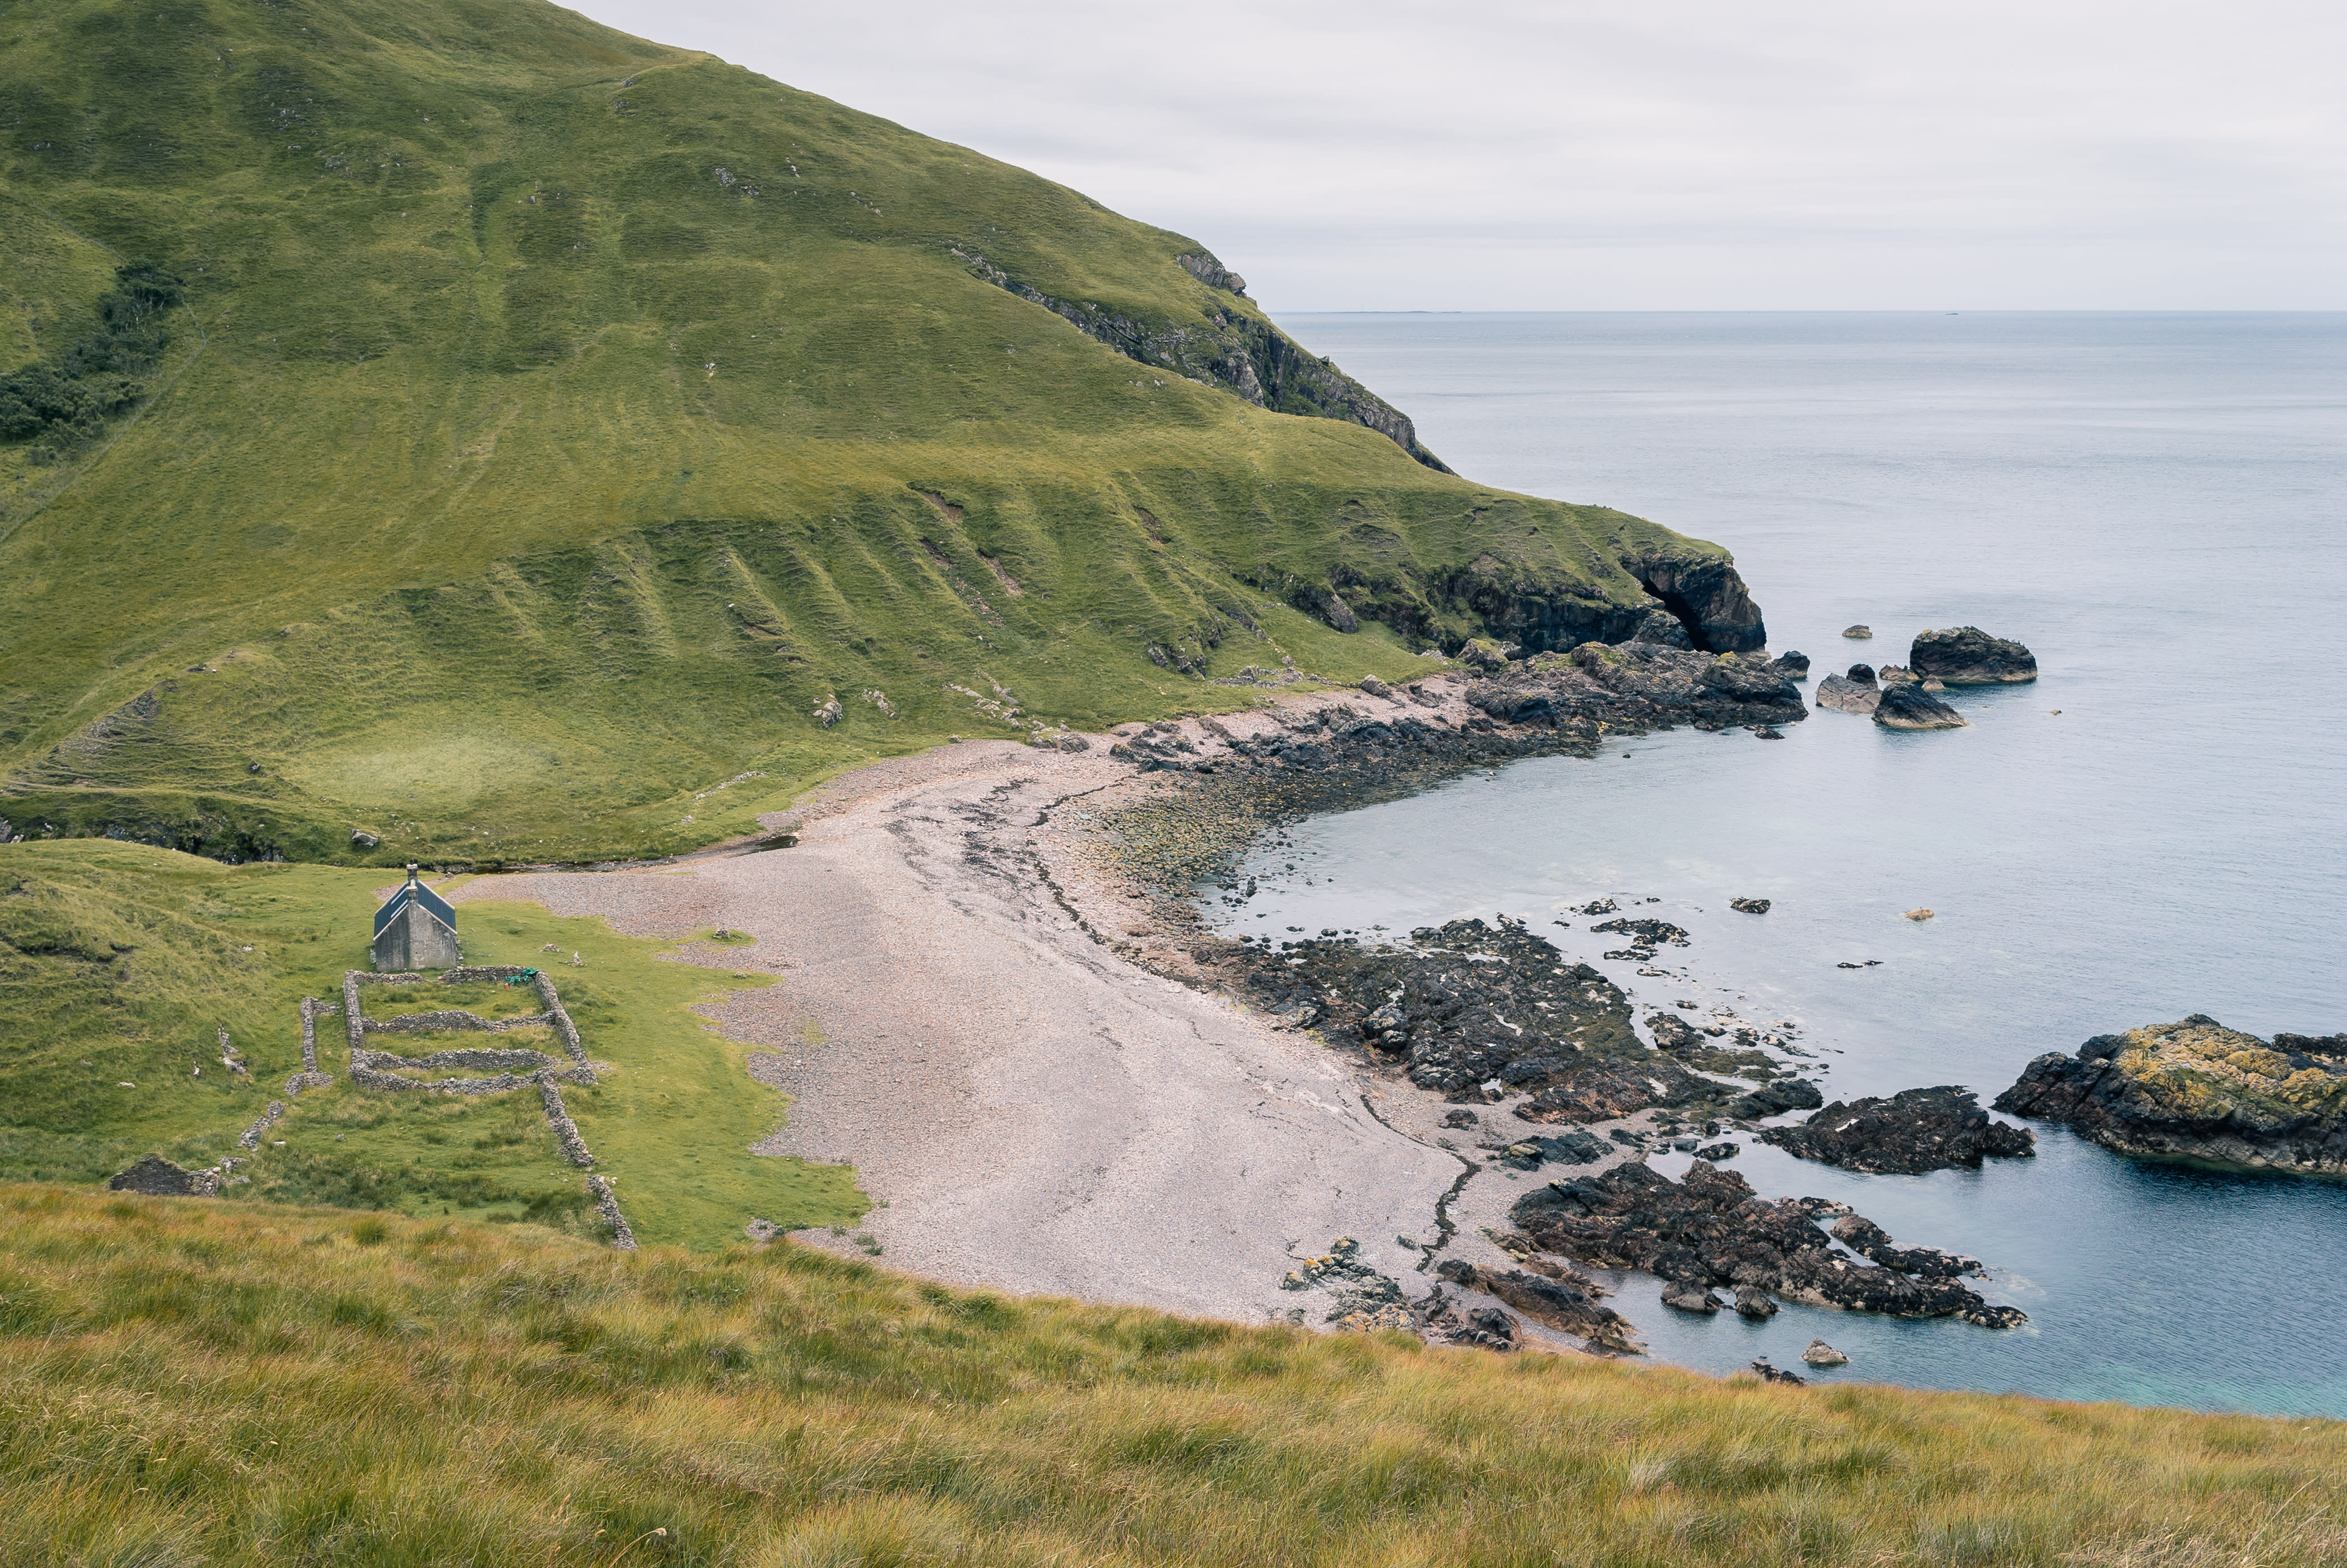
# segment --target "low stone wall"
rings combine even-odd
[[[444,971],[439,978],[443,984],[458,984],[511,980],[528,973],[528,966],[461,966]]]
[[[569,1054],[582,1066],[587,1066],[588,1061],[579,1034],[563,1006],[550,977],[541,971],[535,978],[535,988],[547,1011],[548,1018]]]
[[[574,1165],[581,1167],[592,1166],[594,1161],[575,1123],[568,1115],[551,1074],[540,1074],[538,1080],[547,1119],[562,1147],[565,1154]]]
[[[332,1075],[315,1071],[303,1071],[290,1076],[286,1082],[285,1091],[290,1095],[298,1095],[302,1090],[327,1086],[333,1082]]]
[[[497,1071],[520,1071],[533,1074],[543,1068],[559,1065],[557,1060],[537,1050],[522,1049],[464,1048],[417,1057],[406,1057],[371,1049],[364,1053],[367,1066],[385,1071],[406,1071],[471,1069]]]
[[[447,1009],[364,1020],[363,1029],[364,1032],[391,1033],[420,1033],[445,1030],[466,1030],[497,1033],[529,1027],[550,1025],[552,1016],[546,1014],[496,1020],[486,1019],[466,1010]]]
[[[247,1150],[256,1150],[264,1132],[284,1113],[286,1107],[283,1102],[272,1101],[262,1115],[239,1137],[239,1146]]]
[[[607,1180],[599,1174],[589,1176],[587,1183],[589,1192],[595,1196],[598,1214],[613,1233],[612,1246],[618,1250],[638,1250],[638,1245]]]

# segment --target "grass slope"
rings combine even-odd
[[[2347,1427],[1855,1386],[1797,1390],[1563,1357],[1428,1350],[1409,1341],[1181,1321],[1146,1313],[948,1291],[786,1245],[698,1259],[666,1251],[629,1257],[524,1231],[13,1186],[0,1195],[0,1560],[72,1564],[477,1563],[911,1564],[1608,1565],[1921,1564],[2262,1568],[2341,1562]]]
[[[363,964],[381,872],[292,865],[226,866],[168,850],[86,841],[0,846],[0,1176],[94,1184],[153,1150],[192,1168],[218,1162],[273,1098],[290,1104],[229,1193],[232,1198],[322,1204],[446,1217],[532,1222],[589,1233],[592,1221],[579,1173],[562,1160],[532,1091],[471,1099],[374,1092],[347,1081],[341,1019],[320,1023],[320,1064],[336,1082],[288,1099],[282,1084],[301,1065],[298,1002],[305,995],[338,1002],[343,970]],[[616,1066],[597,1088],[566,1087],[563,1099],[642,1241],[711,1249],[728,1245],[753,1215],[788,1225],[849,1223],[866,1207],[848,1169],[752,1156],[746,1150],[783,1120],[787,1100],[747,1077],[739,1048],[691,1011],[692,1005],[769,981],[661,959],[675,945],[620,937],[599,920],[558,918],[533,904],[468,903],[460,915],[468,959],[547,966],[595,1060]],[[492,994],[453,999],[437,985],[412,994],[375,988],[364,995],[371,1014],[463,1005],[488,1016],[537,1009]],[[217,1038],[225,1027],[253,1075],[240,1079],[220,1065]]]
[[[68,0],[0,14],[0,374],[55,358],[87,333],[119,261],[153,256],[189,285],[144,405],[55,461],[35,442],[0,451],[0,815],[27,834],[117,832],[218,856],[352,859],[352,829],[382,835],[377,862],[548,859],[671,848],[729,833],[827,771],[963,733],[1235,705],[1246,694],[1202,679],[1286,657],[1340,679],[1407,671],[1414,647],[1474,631],[1495,601],[1622,607],[1647,601],[1625,557],[1721,553],[1624,514],[1499,494],[1430,468],[1361,425],[1279,413],[1122,355],[978,269],[1163,335],[1265,324],[1253,304],[1176,264],[1198,247],[1024,172],[696,54],[632,39],[535,0]],[[1331,589],[1392,630],[1339,636],[1313,609]],[[693,797],[748,771],[766,775],[712,815]],[[848,716],[827,731],[812,715],[835,692]]]

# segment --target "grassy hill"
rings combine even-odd
[[[425,1216],[541,1225],[587,1236],[596,1228],[580,1173],[563,1160],[533,1091],[477,1098],[377,1092],[350,1083],[339,1018],[321,1027],[320,1059],[335,1081],[292,1095],[282,1086],[302,1067],[298,1006],[302,996],[338,1000],[343,969],[363,961],[380,871],[287,864],[224,865],[184,854],[125,844],[84,841],[9,845],[0,859],[0,1179],[97,1184],[155,1151],[190,1169],[241,1156],[229,1199],[322,1204]],[[788,1100],[746,1075],[743,1048],[689,1010],[693,1005],[771,982],[764,976],[661,960],[679,945],[620,937],[599,920],[554,917],[534,904],[481,901],[464,907],[466,954],[476,963],[546,965],[594,1059],[615,1066],[597,1086],[567,1086],[563,1100],[641,1241],[712,1251],[738,1239],[753,1215],[787,1226],[850,1223],[867,1207],[847,1168],[751,1155],[749,1146],[783,1122]],[[456,1005],[493,1016],[518,1009],[435,989],[430,999],[370,994],[371,1016]],[[273,1099],[290,1107],[249,1155],[236,1143]],[[251,1072],[242,1078],[223,1066],[217,1037],[223,1028]]]
[[[18,832],[123,835],[231,858],[354,859],[354,829],[382,838],[374,860],[528,861],[669,849],[736,832],[825,772],[945,736],[1236,705],[1252,692],[1212,681],[1286,659],[1339,679],[1409,671],[1418,650],[1494,629],[1537,645],[1623,631],[1688,571],[1718,573],[1725,553],[1624,514],[1495,493],[1443,471],[1398,413],[1278,333],[1200,242],[1115,215],[1068,189],[695,53],[628,37],[535,0],[67,0],[0,15],[0,813]],[[125,314],[127,266],[179,291],[151,321]]]
[[[494,1563],[835,1565],[1053,1564],[1450,1565],[1474,1568],[1931,1564],[1952,1568],[2262,1568],[2340,1562],[2347,1427],[1860,1387],[1795,1389],[1569,1358],[1430,1350],[1406,1340],[1179,1321],[1146,1313],[948,1291],[786,1245],[698,1259],[659,1251],[629,1257],[537,1231],[12,1186],[0,1198],[0,1561],[62,1564]]]

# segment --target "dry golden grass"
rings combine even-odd
[[[2340,1510],[2347,1427],[1860,1387],[1798,1390],[1565,1358],[1428,1351],[1409,1342],[1183,1321],[1149,1313],[948,1291],[799,1248],[624,1257],[544,1233],[24,1186],[0,1192],[0,1562],[97,1564],[686,1563],[829,1565],[983,1563],[1505,1564],[2039,1563],[2180,1568],[2347,1562]]]

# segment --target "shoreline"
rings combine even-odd
[[[1113,735],[959,743],[842,774],[762,824],[795,845],[594,872],[530,871],[477,876],[466,895],[535,898],[561,914],[600,914],[628,933],[676,938],[714,927],[751,935],[753,946],[687,948],[688,961],[773,973],[784,981],[704,1010],[743,1050],[744,1073],[793,1097],[785,1121],[754,1152],[853,1165],[875,1205],[859,1237],[799,1231],[794,1239],[948,1283],[1140,1306],[1239,1321],[1337,1322],[1350,1297],[1305,1266],[1348,1238],[1350,1268],[1414,1298],[1438,1288],[1435,1264],[1496,1276],[1530,1262],[1509,1210],[1526,1190],[1495,1155],[1537,1132],[1424,1091],[1368,1049],[1318,1037],[1309,1014],[1271,1015],[1230,939],[1210,933],[1191,900],[1197,880],[1297,816],[1410,794],[1460,772],[1532,754],[1594,753],[1603,735],[1672,725],[1492,722],[1490,682],[1448,671],[1409,688],[1286,695],[1243,713],[1122,727]],[[1516,1343],[1604,1354],[1626,1348],[1520,1319]],[[1595,1174],[1644,1156],[1643,1145],[1613,1144],[1573,1174]],[[1654,1132],[1651,1114],[1635,1109],[1582,1125]],[[1349,1327],[1401,1326],[1358,1314]]]

